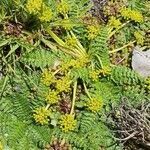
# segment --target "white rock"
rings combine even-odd
[[[150,75],[150,50],[145,51],[141,51],[139,47],[138,46],[134,48],[132,58],[132,66],[133,70],[134,70],[142,76],[145,77],[149,77]]]

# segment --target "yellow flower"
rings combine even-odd
[[[121,24],[120,20],[115,18],[115,17],[112,16],[110,20],[109,21],[109,25],[115,28],[118,28]]]
[[[47,124],[48,124],[49,118],[47,117],[49,117],[51,113],[49,109],[48,111],[45,107],[39,107],[41,108],[36,108],[38,109],[34,110],[34,112],[33,116],[36,122],[42,125]]]
[[[144,41],[144,37],[140,31],[136,31],[135,33],[134,31],[134,35],[136,39],[137,43],[143,45]]]
[[[143,22],[144,19],[142,14],[140,14],[142,13],[136,10],[132,10],[129,8],[123,8],[120,13],[121,13],[121,15],[125,18],[130,19],[136,22]]]
[[[69,4],[63,1],[59,3],[57,7],[57,11],[62,14],[67,14],[69,12],[70,8],[70,6],[68,5]]]
[[[67,92],[71,89],[70,88],[71,81],[70,78],[68,76],[64,76],[66,77],[63,77],[60,79],[56,81],[56,89],[60,92],[64,92],[62,91]]]
[[[122,8],[120,12],[122,17],[123,17],[127,19],[131,18],[130,17],[130,15],[131,9],[126,8]]]
[[[89,99],[87,103],[87,106],[90,111],[94,112],[94,113],[99,111],[102,107],[103,106],[103,102],[102,99],[91,98],[93,99]]]
[[[99,70],[93,70],[89,72],[89,74],[90,78],[94,81],[98,80],[100,72]]]
[[[66,41],[66,45],[69,46],[74,47],[75,46],[77,42],[75,38],[71,37],[67,37],[65,41]]]
[[[88,26],[87,27],[88,39],[94,39],[99,33],[99,26],[97,25],[98,26],[94,25],[96,26],[90,25]]]
[[[132,10],[130,16],[131,20],[134,20],[136,22],[143,22],[144,20],[143,16],[140,12],[136,10]]]
[[[65,132],[71,131],[75,129],[77,122],[74,118],[74,116],[70,114],[66,114],[62,116],[61,117],[61,118],[59,122],[60,126],[61,129]]]
[[[43,0],[28,0],[26,6],[27,9],[30,14],[36,14],[40,11],[42,6]]]
[[[46,70],[43,71],[41,79],[41,82],[47,86],[48,86],[52,83],[53,83],[55,78],[54,77],[54,76],[50,71],[46,69]]]
[[[66,62],[61,65],[61,69],[62,71],[66,71],[70,68],[77,68],[75,69],[81,68],[85,66],[86,66],[90,59],[89,60],[89,56],[84,56],[76,59],[72,59],[67,62]]]
[[[53,104],[57,103],[59,99],[58,94],[56,91],[52,91],[50,90],[46,97],[46,100],[48,104]]]
[[[46,21],[46,22],[51,20],[52,18],[52,12],[50,8],[45,5],[43,5],[43,10],[39,17],[40,20],[42,21]]]
[[[73,61],[72,59],[72,64],[74,68],[81,68],[85,66],[86,66],[89,61],[89,56],[85,56],[81,57]]]
[[[61,71],[65,72],[69,70],[69,68],[73,65],[69,62],[71,61],[67,62],[69,61],[65,62],[61,64]]]

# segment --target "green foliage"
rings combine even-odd
[[[98,149],[118,150],[125,149],[121,147],[119,142],[115,140],[113,132],[107,127],[107,119],[106,114],[111,111],[111,107],[117,107],[122,97],[128,98],[131,105],[136,106],[140,103],[149,98],[149,84],[141,77],[129,67],[128,60],[131,54],[131,47],[138,45],[148,47],[145,43],[147,42],[145,38],[149,32],[148,9],[148,1],[132,0],[128,0],[128,4],[123,1],[109,1],[100,8],[101,12],[94,10],[98,15],[92,15],[92,9],[98,9],[98,7],[93,7],[94,3],[89,0],[65,0],[61,1],[49,0],[0,0],[0,29],[0,125],[0,148],[11,150],[35,150],[52,149],[56,148],[61,149],[84,150],[100,150]],[[134,37],[134,33],[138,31],[142,33],[142,37]],[[125,15],[120,12],[122,7],[125,8]],[[34,5],[27,5],[28,3]]]
[[[147,98],[147,94],[146,90],[142,87],[137,85],[138,86],[129,86],[125,87],[125,91],[124,89],[122,93],[124,98],[125,96],[128,100],[129,98],[131,102],[129,103],[134,106],[140,105],[139,104],[139,102],[144,102]]]
[[[43,68],[47,66],[52,66],[54,64],[55,58],[54,54],[53,54],[50,52],[43,49],[36,49],[38,50],[34,50],[28,53],[25,53],[22,59],[23,63],[30,65],[33,67],[38,67]]]
[[[107,45],[108,33],[108,29],[107,27],[103,27],[100,31],[97,37],[93,40],[92,40],[90,45],[89,50],[90,55],[95,58],[94,60],[94,62],[96,58],[97,61],[97,65],[103,67],[103,66],[106,67],[110,65],[110,62],[108,49]]]
[[[112,70],[111,79],[118,85],[134,85],[141,84],[143,81],[142,77],[141,77],[136,73],[132,70],[126,67],[121,66],[116,66],[118,67],[114,67]]]

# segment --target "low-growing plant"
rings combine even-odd
[[[138,0],[130,1],[108,1],[103,5],[101,9],[94,7],[95,3],[88,0],[15,0],[0,0],[0,9],[0,49],[1,65],[0,84],[1,88],[0,101],[0,149],[20,150],[18,149],[33,150],[39,149],[50,150],[90,150],[109,149],[107,150],[123,149],[122,145],[115,139],[112,131],[107,127],[106,114],[110,111],[112,106],[117,107],[122,97],[126,97],[130,99],[130,106],[136,106],[143,101],[149,99],[149,80],[144,78],[139,75],[129,67],[128,57],[125,58],[126,61],[124,65],[116,65],[116,57],[117,53],[128,56],[131,49],[134,45],[139,44],[146,49],[149,47],[146,43],[146,36],[150,23],[148,20],[148,1],[141,2]],[[101,13],[100,17],[94,16],[91,12],[93,8]]]

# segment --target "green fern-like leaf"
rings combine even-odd
[[[26,121],[30,121],[29,120],[31,121],[31,113],[32,111],[30,107],[30,104],[26,97],[23,97],[23,94],[22,96],[19,94],[15,95],[14,95],[10,98],[13,105],[12,110],[13,108],[13,114],[18,117],[18,119]]]
[[[111,78],[117,85],[134,85],[141,84],[143,81],[142,77],[140,77],[137,73],[130,69],[126,67],[122,66],[119,66],[115,67],[112,69]]]
[[[85,112],[87,113],[83,113],[81,117],[80,127],[78,128],[80,128],[80,132],[83,133],[89,132],[93,127],[93,125],[97,124],[96,123],[96,119],[97,119],[95,115],[96,114]]]
[[[135,106],[141,103],[145,100],[146,100],[146,93],[145,89],[137,85],[138,86],[129,86],[125,87],[125,90],[123,90],[122,95],[128,99],[129,99],[131,105]]]
[[[110,65],[109,55],[108,50],[107,43],[108,33],[108,29],[106,28],[102,28],[98,36],[93,40],[92,41],[90,45],[90,46],[89,50],[90,49],[89,53],[96,59],[99,66],[104,66],[106,67]]]
[[[50,143],[51,136],[51,132],[49,127],[47,126],[38,126],[32,125],[28,127],[28,133],[30,138],[32,138],[32,141],[35,143],[39,143],[40,148],[41,147],[43,147],[47,144]]]
[[[65,133],[61,131],[61,130],[57,128],[57,129],[54,130],[52,136],[53,134],[53,138],[56,138],[60,141],[64,139],[65,139],[65,141],[69,143],[73,146],[80,149],[87,148],[86,144],[87,146],[87,144],[85,139],[83,135],[78,134],[74,132]]]
[[[8,142],[8,144],[10,147],[15,149],[16,145],[19,143],[20,139],[21,139],[25,136],[27,136],[26,133],[27,128],[27,124],[26,124],[21,121],[17,120],[13,122],[11,124],[10,122],[8,133],[8,138],[7,136]]]
[[[55,59],[53,58],[55,58],[54,54],[53,54],[49,51],[47,51],[43,49],[37,49],[30,52],[28,52],[23,56],[22,61],[25,63],[34,67],[37,67],[44,68],[44,67],[53,65]]]
[[[84,67],[84,68],[73,69],[71,73],[71,76],[74,80],[81,79],[85,82],[88,82],[89,80],[89,74],[88,69]]]

